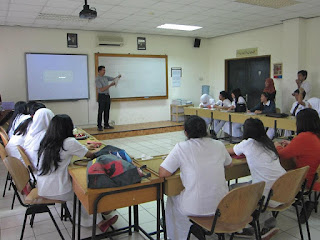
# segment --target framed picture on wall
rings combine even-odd
[[[78,48],[78,43],[77,34],[75,33],[67,33],[67,47],[70,48]]]
[[[140,50],[146,50],[146,38],[144,37],[137,37],[137,49]]]

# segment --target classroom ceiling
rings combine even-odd
[[[284,20],[300,17],[309,18],[320,16],[320,0],[200,0],[88,0],[88,4],[92,7],[96,8],[98,16],[95,20],[83,20],[78,17],[79,13],[82,9],[84,4],[84,0],[0,0],[0,25],[15,26],[22,26],[46,28],[90,30],[134,33],[167,35],[209,38],[279,24]],[[202,29],[189,32],[185,31],[158,29],[155,27],[167,23],[202,26]],[[274,5],[269,3],[274,1]]]

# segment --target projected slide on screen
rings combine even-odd
[[[48,54],[44,54],[26,53],[27,79],[27,86],[28,100],[66,100],[89,99],[88,79],[87,55]]]

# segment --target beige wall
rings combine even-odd
[[[125,124],[166,120],[170,119],[170,111],[169,107],[171,99],[180,98],[191,99],[197,106],[201,92],[201,85],[209,84],[211,86],[210,93],[216,100],[220,91],[224,89],[225,73],[224,69],[225,59],[235,58],[237,49],[257,47],[259,55],[271,55],[271,77],[273,73],[272,67],[274,63],[282,62],[284,71],[283,79],[274,79],[277,91],[277,98],[276,105],[284,111],[288,111],[294,99],[290,94],[296,87],[295,80],[298,69],[305,68],[309,73],[308,81],[313,85],[312,92],[313,96],[319,96],[320,86],[320,70],[319,66],[320,58],[319,42],[320,38],[320,18],[308,19],[310,20],[296,19],[285,21],[283,24],[210,39],[202,39],[200,48],[193,48],[194,38],[161,36],[157,35],[106,33],[101,32],[13,27],[0,27],[0,90],[3,101],[11,101],[26,100],[26,81],[24,52],[29,52],[89,54],[89,64],[90,99],[71,102],[55,102],[46,104],[56,113],[67,113],[74,119],[75,125],[96,124],[97,104],[95,100],[94,72],[94,52],[104,53],[163,54],[168,54],[169,76],[169,100],[118,102],[112,103],[111,112],[111,119],[118,124]],[[125,43],[123,47],[97,47],[96,38],[98,34],[121,35],[124,39]],[[171,67],[182,67],[182,74],[181,87],[172,88],[170,72]],[[66,48],[66,32],[78,33],[79,49]],[[138,51],[136,47],[136,36],[144,36],[147,40],[147,51]]]
[[[241,49],[258,47],[258,55],[271,55],[271,70],[270,75],[273,76],[273,64],[283,62],[283,79],[274,79],[277,92],[276,104],[283,112],[288,112],[294,99],[290,94],[297,88],[295,81],[298,70],[305,69],[308,71],[308,80],[312,85],[312,96],[320,97],[320,69],[319,65],[320,59],[320,50],[319,46],[320,38],[320,18],[315,18],[311,19],[294,19],[286,21],[282,24],[225,36],[210,39],[209,70],[210,85],[212,86],[215,99],[221,90],[224,90],[225,70],[224,72],[225,59],[236,58],[236,50]]]
[[[77,125],[90,124],[96,124],[97,104],[95,100],[95,84],[94,86],[95,72],[94,53],[98,52],[102,53],[145,54],[168,55],[169,87],[169,100],[150,100],[126,102],[113,102],[111,108],[111,120],[113,120],[118,124],[125,124],[169,120],[170,111],[169,106],[172,98],[186,98],[198,103],[201,92],[201,84],[208,84],[208,40],[202,40],[200,48],[193,48],[194,38],[159,36],[155,35],[131,34],[117,34],[89,31],[46,29],[14,27],[0,27],[0,90],[3,101],[11,101],[26,100],[26,93],[25,52],[88,54],[89,63],[90,99],[70,102],[54,102],[45,104],[56,113],[65,113],[69,114]],[[123,37],[125,43],[123,47],[97,47],[96,36],[99,34],[110,35],[119,35]],[[181,82],[181,87],[177,88],[172,88],[170,71],[171,67],[182,67],[183,76]],[[66,35],[68,32],[77,33],[79,46],[77,49],[67,48],[66,43]],[[147,47],[147,51],[138,51],[136,43],[138,35],[146,37]]]

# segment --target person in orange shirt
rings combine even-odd
[[[280,159],[286,159],[295,158],[296,168],[300,168],[306,166],[310,166],[309,170],[306,177],[307,181],[307,187],[310,187],[315,174],[320,163],[320,121],[318,113],[313,109],[307,108],[300,111],[299,112],[296,117],[297,135],[292,141],[283,141],[280,143],[274,143],[278,151]],[[309,217],[311,213],[314,208],[314,202],[306,202],[307,217]],[[316,182],[313,189],[320,192],[320,183]]]

